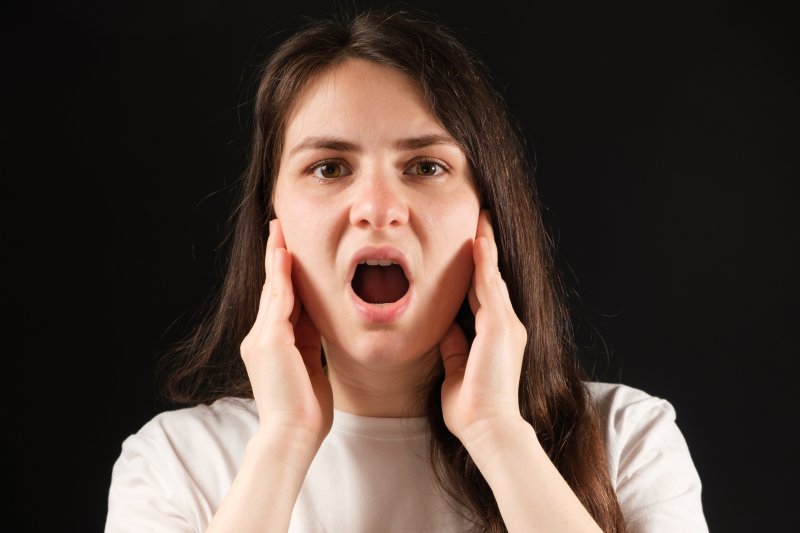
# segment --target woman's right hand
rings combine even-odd
[[[332,390],[321,364],[321,341],[320,334],[302,307],[300,300],[295,296],[291,279],[291,255],[287,250],[279,221],[273,219],[270,223],[270,230],[265,257],[266,278],[254,324],[240,345],[241,354],[247,370],[259,416],[259,428],[246,447],[235,479],[207,529],[207,533],[278,533],[287,531],[294,506],[309,466],[332,425],[333,415]]]
[[[321,336],[294,292],[291,278],[292,258],[286,246],[280,222],[276,219],[271,221],[265,257],[266,280],[262,290],[257,317],[250,331],[241,343],[240,351],[248,373],[259,415],[259,433],[268,440],[280,438],[291,451],[299,452],[299,456],[293,453],[290,457],[310,462],[332,425],[333,403],[331,387],[321,363]]]

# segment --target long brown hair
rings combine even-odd
[[[316,74],[347,58],[361,58],[397,69],[419,83],[429,108],[462,147],[469,161],[483,207],[492,211],[501,271],[507,283],[513,306],[528,332],[519,391],[520,413],[535,429],[546,452],[582,502],[604,531],[621,533],[624,529],[621,512],[609,479],[599,416],[593,409],[585,385],[586,378],[575,357],[572,331],[561,284],[554,266],[552,244],[544,228],[521,135],[510,116],[500,95],[492,89],[487,69],[451,32],[428,15],[396,9],[364,12],[311,23],[284,42],[263,65],[254,104],[254,127],[249,165],[242,181],[241,198],[234,216],[233,237],[225,278],[218,298],[193,335],[160,360],[166,395],[177,404],[209,403],[225,396],[253,397],[238,347],[254,322],[264,276],[262,264],[269,220],[273,218],[272,187],[277,175],[287,114],[300,90]],[[493,494],[462,444],[448,431],[443,420],[439,385],[443,377],[440,369],[429,388],[427,413],[432,430],[431,462],[440,485],[455,503],[462,505],[478,528],[491,532],[506,530]],[[474,325],[468,307],[463,306],[458,318],[470,339],[474,338]]]

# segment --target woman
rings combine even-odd
[[[125,442],[112,476],[107,531],[219,531],[704,531],[699,480],[669,404],[625,386],[588,383],[573,357],[569,323],[519,137],[480,63],[444,28],[422,17],[396,11],[365,13],[345,20],[315,22],[281,45],[264,66],[255,103],[255,130],[228,270],[218,306],[172,360],[168,389],[174,399],[195,407],[161,414]]]

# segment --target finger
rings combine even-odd
[[[459,325],[454,322],[447,331],[439,343],[439,349],[445,370],[445,375],[452,375],[459,372],[463,373],[466,367],[469,351],[469,346],[465,334]]]
[[[270,279],[271,281],[276,248],[285,248],[285,242],[279,222],[276,218],[269,222],[269,235],[268,235],[264,261],[265,279],[259,301],[259,306],[254,324],[261,324],[266,320],[266,316],[271,298]]]
[[[276,248],[273,253],[274,257],[272,267],[272,277],[268,288],[269,298],[269,303],[266,313],[265,319],[267,323],[274,324],[280,322],[284,322],[288,325],[288,321],[293,310],[295,299],[291,279],[291,264],[292,260],[291,255],[285,248]]]
[[[492,310],[491,315],[501,320],[507,319],[509,314],[516,317],[510,298],[507,286],[499,271],[491,245],[486,236],[476,238],[473,249],[473,257],[475,262],[474,285],[478,309],[483,309],[485,306]],[[479,311],[475,310],[476,318]]]
[[[477,238],[474,248],[475,272],[475,292],[479,306],[475,321],[476,335],[476,343],[480,337],[485,342],[496,343],[504,339],[512,343],[508,348],[517,353],[513,346],[524,345],[527,341],[527,332],[513,307],[508,288],[499,271],[490,244],[485,236]],[[487,361],[479,361],[472,365],[480,367]],[[517,352],[521,355],[522,351]]]
[[[473,258],[475,263],[474,278],[474,285],[476,298],[478,301],[478,306],[497,302],[496,285],[502,281],[491,248],[491,246],[486,236],[480,236],[475,239],[473,247]]]
[[[484,209],[479,212],[478,224],[476,230],[476,235],[473,244],[473,257],[476,267],[473,273],[468,292],[468,300],[472,313],[476,314],[481,305],[476,293],[476,280],[479,263],[479,257],[483,257],[474,249],[482,245],[478,240],[482,238],[488,239],[493,243],[494,236],[490,220],[490,214],[488,210]],[[493,262],[496,264],[496,258]]]
[[[473,258],[475,265],[471,290],[473,294],[469,295],[475,300],[469,300],[472,309],[475,314],[486,297],[481,299],[481,293],[485,292],[485,282],[495,283],[492,279],[493,274],[499,273],[497,248],[494,239],[494,234],[490,217],[490,212],[483,208],[479,214],[478,224],[476,230],[476,236],[473,245]],[[480,285],[484,290],[479,292]]]
[[[269,222],[269,232],[265,256],[265,271],[266,277],[264,282],[268,284],[271,276],[274,256],[274,250],[278,248],[286,248],[285,240],[283,235],[282,228],[278,219],[274,219]]]
[[[480,237],[485,237],[489,242],[492,255],[492,262],[496,267],[498,264],[498,249],[497,247],[489,210],[484,209],[480,211],[476,235],[476,240]]]

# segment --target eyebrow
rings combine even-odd
[[[355,144],[342,138],[334,137],[329,137],[311,136],[304,139],[290,150],[289,155],[291,156],[298,152],[305,150],[322,149],[326,149],[345,152],[357,152],[361,149]],[[400,150],[410,150],[423,148],[436,145],[450,145],[455,147],[459,147],[455,140],[448,135],[438,134],[429,134],[416,137],[401,139],[394,143],[394,148]]]

